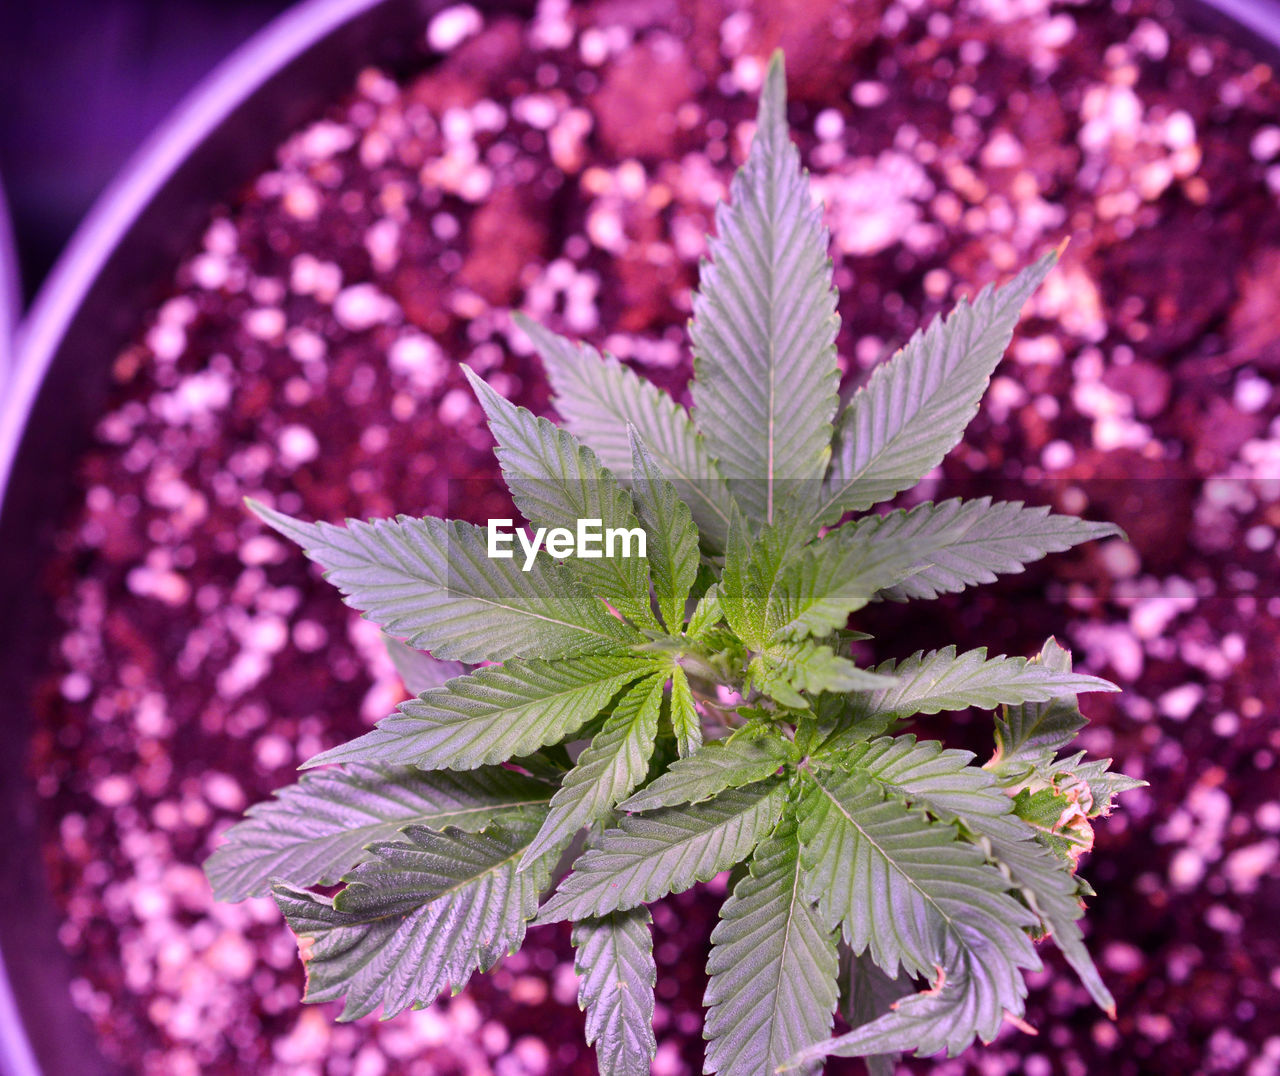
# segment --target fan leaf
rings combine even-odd
[[[610,818],[615,804],[626,797],[645,777],[657,734],[659,713],[666,677],[664,673],[637,683],[619,701],[599,732],[578,758],[575,767],[564,776],[561,786],[551,801],[549,813],[538,834],[527,850],[522,868],[565,843],[584,825]]]
[[[743,737],[706,744],[693,754],[675,762],[662,775],[619,805],[620,809],[633,812],[645,812],[678,805],[698,803],[711,798],[730,788],[743,786],[772,777],[781,766],[798,760],[792,744],[776,734],[771,733],[757,737]]]
[[[840,728],[822,750],[840,752],[859,740],[878,734],[894,723],[917,714],[933,714],[946,710],[961,710],[973,706],[986,709],[1073,696],[1079,691],[1118,691],[1114,684],[1100,678],[1061,670],[1019,657],[998,656],[988,659],[984,647],[957,654],[954,645],[938,651],[919,652],[899,662],[885,661],[873,671],[897,678],[895,686],[850,697]]]
[[[756,849],[749,868],[722,907],[720,921],[712,935],[707,969],[709,980],[704,1001],[707,1011],[704,1034],[708,1041],[704,1071],[742,1076],[770,1076],[796,1051],[830,1034],[837,997],[838,960],[835,931],[821,922],[810,900],[801,893],[800,851],[794,820],[784,816],[773,835]],[[803,1071],[810,1076],[821,1067],[810,1063]]]
[[[515,866],[536,829],[536,822],[469,834],[450,828],[438,833],[420,826],[407,827],[398,841],[376,844],[369,850],[374,857],[355,869],[346,888],[332,900],[280,882],[272,886],[275,898],[301,945],[307,970],[307,1002],[347,999],[339,1019],[350,1021],[382,1007],[384,1020],[407,1008],[425,1005],[447,988],[461,989],[475,970],[485,970],[522,943],[527,921],[536,909],[539,890],[549,882],[550,866],[518,874]]]
[[[230,828],[204,868],[218,900],[236,901],[268,894],[272,879],[300,886],[331,885],[366,857],[369,844],[390,838],[408,824],[478,830],[494,822],[543,810],[554,789],[543,783],[497,766],[462,774],[445,772],[427,773],[409,767],[355,766],[345,770],[326,770],[304,776],[299,782],[276,791],[272,800],[250,807],[245,820]]]
[[[716,207],[716,237],[710,241],[710,260],[703,263],[690,329],[696,377],[692,388],[695,422],[748,519],[755,524],[773,524],[791,492],[820,482],[827,468],[839,377],[834,344],[839,325],[826,230],[787,130],[784,69],[781,54],[774,55],[761,94],[757,128],[747,161],[732,180],[729,203]]]
[[[625,482],[629,480],[632,457],[627,429],[631,424],[691,512],[703,542],[710,552],[722,551],[733,498],[686,410],[666,393],[612,357],[584,344],[576,344],[517,313],[513,319],[531,338],[547,372],[553,391],[553,403],[568,430],[597,454],[604,466]]]
[[[398,712],[382,720],[373,731],[312,758],[306,765],[360,761],[394,762],[429,769],[469,769],[530,754],[545,745],[557,743],[589,722],[624,686],[656,669],[654,656],[601,655],[554,662],[509,660],[500,666],[484,667],[399,705]]]
[[[618,828],[607,830],[581,858],[540,912],[539,923],[588,918],[654,901],[671,892],[681,892],[699,881],[705,881],[746,858],[777,822],[786,798],[786,783],[775,779],[727,791],[713,799],[693,806],[666,808],[647,815],[622,817]]]
[[[1057,261],[1058,251],[1051,251],[1000,289],[984,288],[971,303],[962,300],[946,319],[938,318],[923,332],[917,332],[899,352],[873,372],[867,384],[856,393],[838,420],[835,446],[820,519],[832,522],[847,511],[862,511],[910,487],[930,471],[958,441],[977,411],[991,375],[1008,347],[1023,306]]]
[[[910,510],[888,513],[878,525],[877,541],[898,544],[915,551],[916,559],[902,581],[881,591],[878,596],[892,600],[929,599],[974,585],[994,582],[999,575],[1022,573],[1028,564],[1081,543],[1111,536],[1123,537],[1123,532],[1113,524],[1088,521],[1074,516],[1051,514],[1049,507],[1026,507],[1020,502],[994,502],[987,497],[966,501],[954,499],[935,504],[926,502]]]
[[[428,650],[438,658],[472,662],[520,657],[556,658],[619,651],[644,640],[642,636],[614,617],[566,572],[541,554],[527,573],[518,561],[489,558],[485,531],[465,522],[403,516],[367,522],[348,519],[345,528],[325,523],[303,523],[250,500],[249,505],[270,526],[302,546],[308,557],[325,567],[325,577],[342,591],[345,602],[415,649]]]
[[[649,559],[645,556],[609,555],[603,539],[611,529],[638,533],[641,529],[631,499],[590,448],[583,446],[572,434],[504,399],[467,367],[462,367],[486,414],[506,484],[518,509],[536,526],[565,529],[576,537],[582,520],[599,521],[592,556],[579,549],[572,562],[574,577],[641,627],[659,628],[650,605]]]
[[[571,938],[575,949],[575,969],[580,979],[578,1002],[586,1011],[586,1040],[596,1048],[600,1076],[649,1076],[657,1044],[652,1025],[656,974],[649,924],[652,916],[642,907],[575,922]]]
[[[934,975],[937,968],[956,968],[959,956],[971,956],[980,961],[983,979],[996,995],[982,1000],[996,1013],[996,1021],[975,1026],[987,1039],[994,1035],[1004,1010],[1021,1014],[1025,987],[1019,968],[1040,967],[1024,929],[1035,924],[1034,916],[1007,893],[1008,882],[974,846],[959,840],[954,827],[933,820],[889,795],[865,768],[853,763],[839,773],[806,773],[799,813],[805,893],[816,901],[824,923],[841,926],[846,941],[856,955],[866,951],[880,968],[895,976],[900,965],[910,975]]]
[[[688,507],[679,497],[678,491],[667,479],[633,427],[629,427],[633,458],[632,491],[638,516],[649,537],[648,546],[649,563],[662,620],[668,632],[677,633],[683,628],[686,603],[699,566],[698,535]]]

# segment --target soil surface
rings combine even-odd
[[[886,657],[953,642],[1030,655],[1051,632],[1125,693],[1087,699],[1083,746],[1150,782],[1102,825],[1083,870],[1099,891],[1088,916],[1090,944],[1119,1003],[1116,1023],[1100,1014],[1052,951],[1031,981],[1030,1036],[1008,1026],[993,1045],[911,1070],[941,1074],[1280,1073],[1280,726],[1276,713],[1280,500],[1280,89],[1270,68],[1180,24],[1166,4],[1009,0],[704,3],[545,0],[530,24],[451,7],[427,31],[443,60],[403,84],[367,69],[347,98],[280,148],[275,166],[217,212],[137,341],[113,360],[114,399],[80,468],[84,506],[68,521],[47,575],[61,615],[32,763],[43,799],[47,865],[66,915],[61,939],[79,964],[73,999],[93,1020],[106,1052],[142,1075],[590,1073],[566,929],[534,929],[524,950],[453,998],[389,1022],[334,1023],[335,1006],[303,1007],[296,946],[269,899],[216,906],[198,866],[242,809],[295,778],[296,764],[388,714],[403,691],[377,637],[301,557],[243,511],[245,494],[313,519],[449,512],[476,520],[505,513],[489,436],[456,364],[465,360],[509,396],[545,412],[546,384],[509,309],[608,348],[680,396],[690,371],[683,330],[713,208],[746,148],[765,56],[778,44],[788,51],[794,132],[831,226],[849,390],[920,324],[1069,236],[1065,259],[1036,298],[967,438],[917,495],[1019,498],[1118,522],[1129,534],[930,606],[876,607],[861,621]],[[659,1076],[700,1072],[702,968],[723,879],[657,906]],[[938,715],[918,731],[989,750],[989,715]]]

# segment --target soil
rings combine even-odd
[[[969,0],[959,3],[767,0],[755,5],[545,0],[531,24],[449,9],[428,32],[447,57],[403,84],[370,69],[329,115],[282,145],[275,166],[218,211],[136,343],[114,359],[114,399],[80,468],[84,505],[67,524],[47,573],[61,619],[31,764],[43,799],[47,866],[65,915],[61,938],[78,963],[74,1000],[127,1071],[149,1074],[590,1073],[566,930],[537,928],[524,949],[454,998],[389,1022],[334,1023],[335,1006],[303,1007],[297,949],[270,900],[214,905],[198,865],[245,807],[294,779],[297,763],[387,714],[403,691],[376,638],[304,561],[242,510],[245,494],[311,519],[450,512],[474,519],[504,514],[489,437],[456,365],[465,360],[510,397],[545,412],[546,384],[508,309],[607,347],[680,395],[689,373],[683,330],[711,215],[747,145],[763,56],[787,48],[795,135],[828,211],[850,388],[928,318],[1070,235],[1064,262],[1037,297],[970,433],[919,495],[1020,498],[1119,522],[1129,534],[927,607],[876,607],[864,621],[885,657],[957,641],[1027,655],[1055,632],[1085,669],[1117,680],[1123,695],[1088,698],[1084,746],[1150,782],[1102,825],[1083,870],[1099,890],[1088,919],[1091,946],[1119,1003],[1116,1023],[1097,1011],[1052,951],[1032,981],[1027,1017],[1038,1038],[1008,1027],[993,1045],[910,1070],[939,1073],[1280,1073],[1280,789],[1275,705],[1280,521],[1280,89],[1269,66],[1182,26],[1166,3]],[[701,1071],[701,971],[723,879],[657,906],[659,1076]],[[922,721],[921,732],[989,749],[989,717],[959,714]]]

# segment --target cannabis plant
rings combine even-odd
[[[346,998],[342,1019],[426,1005],[522,945],[528,926],[571,921],[587,1034],[605,1074],[647,1074],[653,1054],[654,967],[647,905],[728,871],[730,884],[707,959],[706,1071],[736,1075],[819,1071],[824,1055],[867,1056],[876,1068],[897,1051],[956,1052],[1024,1013],[1024,971],[1040,967],[1033,941],[1049,935],[1103,1010],[1114,1004],[1081,942],[1081,897],[1090,891],[1074,869],[1095,818],[1133,781],[1065,749],[1083,724],[1075,696],[1114,686],[1072,671],[1068,654],[1052,640],[1030,660],[950,647],[861,667],[849,618],[873,601],[931,599],[993,578],[1117,528],[989,498],[873,512],[937,465],[971,420],[1027,298],[1055,264],[1056,251],[917,334],[839,409],[836,304],[826,235],[787,130],[782,59],[769,67],[750,155],[721,207],[692,312],[692,411],[611,358],[521,319],[546,368],[563,427],[511,404],[467,369],[494,436],[502,472],[529,531],[428,517],[307,524],[255,503],[258,515],[321,564],[346,601],[393,636],[418,694],[367,734],[309,760],[310,773],[233,828],[206,866],[219,898],[272,893],[302,947],[309,1002]],[[994,710],[994,753],[988,761],[903,730],[913,719],[972,707]],[[413,682],[429,661],[461,663],[447,682]],[[941,721],[919,721],[921,736],[941,734]],[[831,1038],[836,1009],[851,1030]]]

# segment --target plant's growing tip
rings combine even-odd
[[[307,954],[307,1001],[345,1000],[343,1019],[425,1005],[521,945],[528,926],[570,920],[586,1026],[604,1074],[647,1074],[653,1054],[654,965],[646,904],[733,869],[707,967],[706,1072],[731,1074],[815,1073],[827,1054],[867,1056],[876,1071],[897,1051],[958,1051],[1024,1013],[1024,971],[1040,967],[1033,941],[1049,935],[1104,1010],[1114,1004],[1080,940],[1084,883],[1074,871],[1093,819],[1136,782],[1066,749],[1084,723],[1075,696],[1114,685],[1072,671],[1069,655],[1051,639],[1031,660],[951,647],[862,668],[851,658],[849,617],[876,599],[927,599],[966,588],[1117,528],[1010,502],[948,500],[880,514],[869,510],[914,485],[960,439],[1010,339],[1023,304],[1057,260],[1056,251],[919,332],[839,409],[836,300],[826,234],[786,128],[783,64],[776,56],[767,73],[752,150],[720,209],[694,305],[692,412],[610,357],[521,319],[546,367],[563,428],[509,403],[469,371],[518,511],[549,540],[495,557],[485,528],[429,517],[305,524],[257,503],[253,510],[318,561],[349,604],[384,628],[414,696],[370,733],[311,759],[314,770],[232,829],[205,867],[221,899],[272,892]],[[995,710],[995,752],[985,764],[934,739],[946,726],[916,718],[973,707]],[[643,537],[644,556],[572,555],[550,541],[581,530]],[[851,1030],[831,1038],[836,1009]]]

